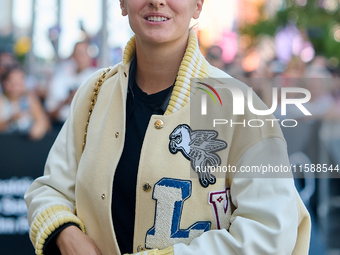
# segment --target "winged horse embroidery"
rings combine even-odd
[[[227,143],[222,140],[216,139],[218,132],[213,130],[192,130],[189,126],[185,124],[181,124],[175,128],[169,137],[170,140],[169,145],[169,149],[171,153],[175,154],[180,150],[184,157],[191,161],[191,166],[194,170],[198,174],[200,183],[203,187],[207,187],[211,184],[215,184],[217,178],[212,174],[210,172],[208,166],[212,166],[216,167],[221,165],[221,159],[215,152],[222,150],[227,148]],[[197,167],[199,169],[204,169],[204,171],[196,171]]]

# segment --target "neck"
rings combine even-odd
[[[188,37],[186,37],[175,43],[164,44],[164,45],[146,43],[137,38],[136,39],[136,52],[137,60],[136,81],[139,87],[147,94],[153,94],[163,90],[173,85],[173,84],[176,79],[177,74],[187,46]]]

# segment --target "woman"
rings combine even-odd
[[[97,70],[92,65],[92,58],[88,54],[89,42],[83,41],[75,44],[72,56],[58,68],[52,78],[47,91],[45,105],[46,103],[46,108],[52,120],[53,126],[61,128],[68,116],[71,102],[76,91],[82,83],[88,79]]]
[[[37,140],[42,138],[49,129],[49,121],[38,98],[32,94],[27,92],[25,88],[25,73],[18,67],[14,66],[7,69],[7,70],[1,77],[1,83],[3,91],[3,96],[0,95],[0,132],[10,133],[15,132],[19,132],[24,134],[28,134],[31,139]]]
[[[193,130],[190,126],[190,109],[189,100],[197,100],[202,94],[189,83],[191,78],[217,77],[225,78],[229,76],[208,64],[199,51],[196,36],[188,27],[191,18],[198,18],[202,9],[203,0],[120,0],[123,15],[128,15],[130,24],[135,34],[126,47],[123,62],[114,67],[99,79],[100,73],[96,74],[78,90],[72,103],[70,115],[49,155],[44,176],[36,180],[26,194],[26,200],[29,207],[28,219],[31,225],[31,238],[38,254],[54,254],[48,250],[60,250],[61,254],[120,254],[147,251],[143,254],[290,254],[307,254],[310,228],[308,214],[298,197],[291,179],[235,178],[231,175],[218,178],[211,174],[192,170],[199,164],[205,166],[229,164],[239,168],[243,164],[288,164],[285,145],[278,127],[270,129],[257,128],[244,130],[232,128],[226,131],[204,130]],[[229,93],[221,93],[222,102],[233,102]],[[230,78],[232,84],[245,90],[245,85]],[[99,95],[93,86],[97,81],[101,86]],[[230,103],[221,110],[228,114]],[[93,94],[93,104],[89,113],[88,108]],[[235,122],[239,117],[229,115]],[[82,133],[86,129],[86,142]],[[194,140],[197,147],[190,148]],[[256,105],[264,105],[256,99]],[[247,112],[247,118],[253,117]],[[208,102],[209,108],[214,105]],[[90,122],[86,124],[90,114]]]

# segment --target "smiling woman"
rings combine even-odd
[[[251,128],[236,126],[226,129],[209,127],[208,121],[202,121],[197,129],[192,122],[192,103],[198,102],[204,92],[192,80],[196,78],[206,78],[221,85],[226,81],[246,93],[247,86],[214,67],[210,66],[200,52],[196,35],[189,27],[190,19],[200,17],[204,0],[120,0],[122,15],[128,15],[131,27],[135,34],[126,45],[123,62],[111,68],[97,72],[79,88],[73,100],[69,116],[49,154],[43,176],[35,180],[25,196],[29,210],[28,215],[31,229],[30,236],[37,254],[122,254],[131,253],[160,255],[227,254],[308,254],[310,223],[308,214],[297,193],[292,178],[251,178],[238,171],[243,166],[289,166],[286,146],[278,124]],[[220,108],[209,107],[212,119],[219,113],[235,122],[240,122],[240,116],[231,114],[232,100],[231,93],[219,93]],[[243,120],[274,118],[273,116],[255,116],[245,107]],[[227,169],[222,166],[230,166],[231,171],[217,177],[210,169]],[[266,109],[264,104],[253,94],[253,104],[261,109]],[[195,169],[208,169],[201,172]]]
[[[182,41],[187,41],[188,29],[191,18],[197,19],[202,9],[203,0],[197,1],[196,0],[186,1],[177,0],[171,1],[151,1],[147,4],[143,3],[145,1],[127,0],[121,0],[122,15],[128,15],[131,28],[135,32],[137,41],[137,48],[138,44],[143,42],[160,43],[170,42],[172,43],[185,45]]]
[[[120,0],[123,15],[128,15],[130,25],[135,34],[135,43],[137,62],[136,82],[145,93],[151,94],[158,92],[172,85],[175,79],[187,45],[188,39],[188,30],[189,24],[192,18],[198,18],[202,9],[203,0],[195,0],[185,1],[179,0],[165,1],[161,0],[149,1],[127,0]]]

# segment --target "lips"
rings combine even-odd
[[[150,22],[162,22],[166,21],[170,19],[170,17],[164,14],[156,13],[150,13],[146,15],[145,14],[144,19],[145,19]]]
[[[169,19],[165,17],[163,17],[151,16],[147,18],[148,21],[155,22],[167,21]]]

